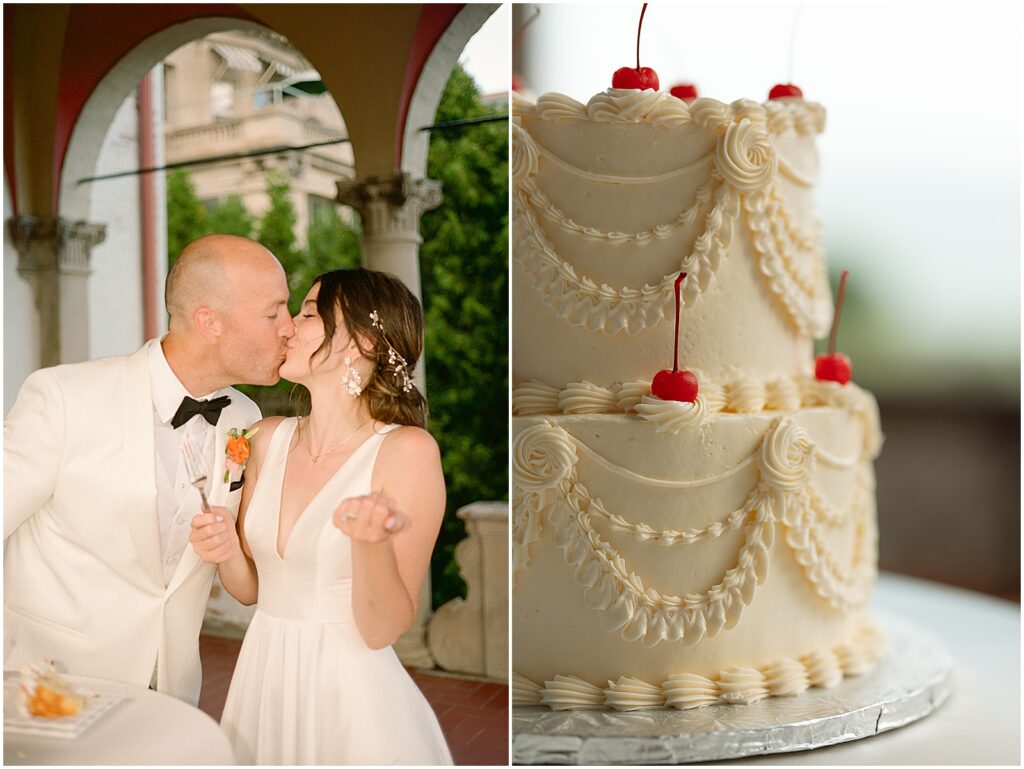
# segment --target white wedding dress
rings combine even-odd
[[[244,532],[259,575],[258,606],[245,636],[220,722],[231,741],[239,764],[401,764],[434,765],[452,763],[445,739],[430,705],[402,666],[392,648],[370,650],[357,629],[351,608],[351,541],[332,524],[332,514],[342,499],[371,492],[371,473],[385,435],[397,426],[390,425],[364,442],[321,489],[295,522],[281,558],[277,551],[280,500],[288,450],[297,422],[293,417],[279,424],[271,440],[244,522]]]

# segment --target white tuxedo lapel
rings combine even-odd
[[[124,454],[123,479],[126,523],[145,571],[155,583],[162,587],[164,582],[162,567],[159,527],[156,510],[155,456],[153,426],[153,408],[148,357],[149,344],[127,358],[125,364],[125,385]]]
[[[225,506],[231,481],[225,481],[225,472],[227,468],[226,448],[230,428],[236,428],[240,433],[249,426],[247,422],[239,420],[239,416],[243,414],[243,410],[233,408],[234,404],[224,408],[214,430],[209,431],[202,451],[203,466],[207,471],[207,481],[205,490],[210,506]],[[169,593],[177,589],[202,562],[190,542],[186,547],[167,587]]]

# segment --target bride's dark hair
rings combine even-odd
[[[324,324],[325,339],[310,361],[321,353],[328,353],[337,328],[336,310],[340,309],[346,329],[363,356],[375,363],[374,367],[360,397],[365,399],[372,419],[391,424],[426,426],[427,406],[425,399],[412,382],[414,368],[423,350],[424,321],[421,303],[400,280],[391,274],[362,268],[335,270],[321,274],[313,282],[321,286],[317,298],[317,311]],[[406,361],[403,373],[401,361],[390,355],[392,351]]]

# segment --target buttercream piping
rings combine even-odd
[[[559,411],[559,401],[560,389],[532,380],[513,389],[512,408],[514,415],[526,415],[550,413]]]
[[[593,709],[604,706],[624,710],[674,708],[689,709],[717,703],[745,705],[770,697],[799,695],[811,686],[829,688],[837,684],[846,676],[861,675],[876,666],[884,641],[879,635],[860,633],[853,640],[803,656],[799,659],[782,658],[762,668],[731,666],[710,679],[690,672],[675,674],[659,685],[651,684],[635,677],[621,676],[604,689],[575,677],[555,675],[553,684],[555,709]],[[856,659],[848,671],[840,661],[844,659]],[[513,672],[513,679],[533,683]]]
[[[769,691],[764,674],[754,668],[738,666],[733,666],[720,673],[718,683],[721,699],[726,702],[733,703],[751,704],[769,696]]]
[[[716,170],[709,179],[725,182],[707,219],[705,232],[694,241],[694,249],[679,268],[691,275],[684,289],[684,302],[690,304],[707,288],[733,230],[735,204],[742,204],[759,268],[799,332],[821,336],[828,323],[830,300],[820,247],[807,248],[807,239],[796,232],[775,185],[779,162],[771,136],[773,117],[783,113],[744,99],[728,104],[702,98],[690,106],[661,92],[610,92],[595,96],[586,107],[559,94],[542,96],[534,113],[546,119],[574,114],[600,121],[638,122],[647,119],[675,124],[693,121],[719,135],[714,155]],[[514,211],[517,232],[516,255],[546,303],[571,324],[613,335],[621,332],[636,333],[660,322],[672,297],[674,273],[664,277],[656,287],[614,289],[579,276],[550,246],[529,210],[531,203],[568,232],[611,243],[634,242],[642,245],[669,236],[694,215],[698,200],[671,223],[640,233],[603,232],[575,222],[560,212],[534,183],[539,153],[562,169],[586,176],[593,181],[634,184],[662,181],[701,166],[707,158],[699,159],[682,168],[645,179],[597,174],[574,167],[535,142],[528,132],[514,121],[513,161]],[[808,252],[817,277],[812,286],[800,278],[790,248],[796,246]],[[800,185],[814,183],[783,162],[783,172]],[[789,238],[779,227],[791,230]]]
[[[709,164],[713,158],[713,154],[709,153],[685,165],[664,173],[646,176],[603,174],[585,170],[574,166],[534,140],[530,134],[519,127],[514,133],[515,140],[529,143],[533,147],[536,154],[549,160],[552,164],[566,172],[590,181],[601,182],[619,185],[635,185],[659,183],[683,176]]]
[[[677,489],[694,488],[715,484],[736,474],[754,462],[753,456],[747,458],[716,475],[705,478],[681,481],[668,479],[658,479],[643,475],[617,464],[611,462],[583,443],[573,437],[571,438],[579,450],[594,462],[606,469],[630,480],[656,487]]]
[[[770,664],[765,670],[766,685],[771,696],[793,696],[803,692],[811,686],[805,666],[796,660],[785,658]]]
[[[802,405],[801,388],[797,381],[789,377],[783,377],[767,382],[765,388],[765,401],[764,406],[765,410],[780,411],[788,412],[800,409]]]
[[[662,690],[665,694],[666,706],[682,710],[699,707],[717,702],[720,694],[717,683],[707,678],[694,674],[680,674],[672,676],[662,684]]]
[[[739,413],[755,413],[764,410],[767,402],[765,386],[763,382],[757,381],[747,376],[743,376],[725,386],[725,398],[732,411]]]
[[[702,528],[681,530],[665,529],[655,529],[645,523],[630,523],[621,515],[608,512],[600,500],[591,496],[589,509],[595,516],[608,520],[611,530],[628,533],[638,541],[654,541],[667,546],[678,544],[692,544],[705,539],[716,539],[729,530],[738,530],[750,516],[750,505],[745,505],[731,513],[725,518]]]
[[[757,266],[771,290],[800,333],[808,336],[819,337],[825,335],[831,320],[831,298],[819,248],[808,259],[817,269],[813,285],[800,276],[788,247],[788,241],[779,237],[778,224],[782,219],[780,198],[774,190],[757,189],[743,196],[742,201],[749,238],[755,252]]]
[[[810,188],[814,187],[818,180],[797,170],[782,157],[778,156],[778,171],[800,187]]]
[[[545,681],[541,696],[541,704],[545,705],[554,710],[574,709],[579,710],[605,709],[605,695],[601,688],[574,676],[556,675],[552,681]]]
[[[761,411],[793,412],[803,408],[829,406],[845,409],[863,418],[868,452],[877,456],[881,443],[876,407],[872,396],[852,382],[841,387],[832,383],[820,382],[804,374],[788,377],[780,377],[764,382],[741,375],[723,385],[709,380],[704,374],[694,370],[699,382],[699,396],[703,399],[708,415],[719,413],[757,413]],[[569,384],[559,389],[534,380],[514,388],[512,399],[513,414],[517,416],[565,413],[559,405],[563,392],[578,385]],[[650,382],[634,381],[607,387],[588,382],[586,388],[596,394],[607,407],[602,413],[635,413],[637,407],[650,392]],[[825,388],[821,385],[834,385],[840,389]]]
[[[870,506],[866,507],[850,569],[843,568],[824,546],[819,530],[829,522],[816,519],[810,486],[818,450],[802,428],[786,416],[775,419],[753,455],[708,480],[678,481],[644,478],[606,460],[555,423],[545,422],[523,430],[513,442],[514,518],[513,534],[517,549],[513,578],[529,564],[529,546],[541,536],[545,519],[553,527],[552,536],[584,592],[585,605],[602,613],[602,626],[630,641],[643,639],[649,645],[681,639],[690,644],[734,626],[767,574],[768,554],[777,522],[785,526],[785,539],[812,586],[834,609],[847,610],[864,606],[870,593],[876,557],[876,533]],[[651,485],[686,488],[720,480],[756,460],[761,477],[743,507],[751,516],[734,568],[728,570],[719,582],[703,594],[663,595],[631,571],[620,554],[593,528],[592,516],[604,517],[633,535],[687,544],[686,532],[661,531],[612,516],[577,477],[576,466],[580,454],[599,460],[598,464]],[[710,528],[688,532],[693,541],[711,535]]]
[[[671,237],[681,228],[692,224],[711,198],[715,180],[710,178],[697,192],[693,203],[672,222],[658,225],[649,230],[632,233],[613,231],[603,231],[596,228],[581,225],[568,216],[549,199],[531,178],[526,178],[520,184],[526,198],[544,217],[558,225],[563,231],[591,242],[603,242],[614,246],[629,243],[640,246]]]
[[[822,650],[805,655],[801,660],[807,669],[808,680],[812,686],[824,688],[831,688],[837,685],[843,679],[843,672],[833,651],[829,650]]]
[[[831,527],[846,525],[869,503],[869,497],[874,491],[874,485],[864,463],[860,463],[855,469],[854,486],[850,501],[845,510],[838,509],[812,488],[808,487],[809,502],[815,520]]]
[[[594,95],[586,105],[562,94],[550,93],[540,96],[535,103],[517,95],[513,98],[513,113],[514,117],[535,116],[547,121],[578,120],[592,120],[596,122],[638,123],[644,121],[657,125],[680,126],[693,122],[704,126],[716,120],[724,120],[733,106],[739,109],[748,104],[763,113],[761,117],[771,132],[777,134],[792,131],[802,134],[816,134],[824,131],[825,109],[819,104],[804,100],[770,101],[762,105],[744,100],[729,105],[713,99],[703,98],[689,104],[660,91],[611,90]]]
[[[635,408],[638,415],[643,419],[655,425],[656,432],[666,432],[677,435],[682,429],[692,429],[700,426],[709,412],[707,401],[699,394],[694,402],[684,402],[668,400],[663,400],[655,396],[644,396],[639,404]]]
[[[737,623],[744,607],[752,601],[756,587],[767,575],[768,550],[774,538],[774,525],[768,501],[752,496],[753,520],[745,529],[745,541],[738,554],[736,566],[726,571],[720,582],[703,594],[669,595],[645,585],[639,576],[629,570],[623,558],[593,527],[589,511],[591,497],[582,483],[573,483],[571,489],[566,483],[564,503],[549,511],[549,520],[554,528],[554,543],[562,549],[567,564],[576,567],[576,581],[584,590],[584,603],[600,613],[603,627],[610,632],[617,631],[627,641],[643,640],[649,646],[665,641],[681,640],[686,644],[698,643],[705,635],[714,636],[724,628],[731,628]]]
[[[547,305],[570,324],[612,335],[625,331],[632,334],[657,325],[665,317],[674,298],[675,271],[665,276],[654,286],[614,288],[605,284],[599,286],[589,277],[577,275],[576,270],[554,251],[533,215],[526,193],[521,187],[514,188],[513,199],[514,233],[516,237],[515,259],[532,279],[533,285]],[[687,272],[691,277],[686,283],[682,296],[684,303],[692,303],[709,284],[731,235],[733,220],[739,212],[739,199],[712,175],[712,205],[706,216],[704,233],[696,238],[691,251],[681,261],[679,270]]]
[[[606,413],[617,408],[617,399],[611,391],[588,382],[584,381],[579,383],[571,383],[558,394],[558,404],[561,411],[566,414],[583,413]]]
[[[820,529],[827,523],[815,519],[810,495],[805,493],[796,500],[789,500],[783,516],[785,527],[785,540],[818,595],[838,611],[849,611],[867,605],[875,575],[877,559],[877,526],[875,522],[874,507],[870,501],[861,508],[862,521],[857,525],[854,551],[850,568],[839,566],[836,557],[825,548]]]
[[[636,679],[622,676],[615,682],[608,681],[608,686],[605,690],[605,701],[607,705],[618,711],[629,711],[654,708],[659,708],[665,705],[665,696],[660,687]]]
[[[517,673],[513,672],[511,685],[512,693],[512,705],[528,706],[541,704],[541,687],[529,679]]]
[[[616,398],[616,405],[618,410],[627,413],[636,413],[636,408],[642,400],[644,396],[650,394],[651,387],[649,382],[637,381],[633,381],[614,386],[613,391]]]
[[[834,649],[840,668],[845,676],[857,676],[865,673],[874,667],[875,661],[872,654],[868,652],[860,645],[845,642]]]

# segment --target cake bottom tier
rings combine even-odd
[[[874,400],[866,393],[853,406],[810,408],[786,413],[716,414],[699,421],[648,420],[631,414],[521,417],[513,419],[514,545],[513,630],[513,702],[559,708],[688,708],[717,702],[750,703],[768,696],[796,695],[810,686],[830,686],[872,668],[883,643],[865,608],[877,573],[877,533],[872,461],[881,443]]]

